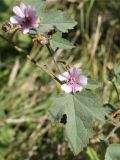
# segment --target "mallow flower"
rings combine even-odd
[[[72,68],[71,68],[66,72],[65,72],[62,74],[58,76],[58,79],[64,83],[61,85],[61,88],[67,93],[73,93],[73,94],[77,92],[78,91],[82,91],[83,89],[87,84],[87,77],[83,75],[82,74],[81,70],[75,67]]]
[[[28,5],[27,7],[24,3],[20,3],[20,6],[14,6],[13,8],[13,12],[14,12],[16,16],[14,16],[10,18],[10,22],[13,24],[19,25],[20,26],[20,30],[25,34],[28,33],[31,28],[33,29],[37,28],[39,24],[38,21],[38,16],[37,18],[35,10],[31,7],[33,6]]]

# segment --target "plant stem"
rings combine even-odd
[[[106,138],[107,141],[114,133],[115,133],[118,128],[120,128],[120,124],[119,124],[113,128],[111,132],[110,132]]]
[[[28,55],[27,54],[27,59],[29,59],[32,63],[38,67],[43,71],[50,75],[54,80],[61,84],[63,83],[55,76],[55,75],[51,73],[46,69],[39,64],[38,62],[33,59]]]
[[[114,133],[115,133],[118,128],[120,128],[120,122],[116,121],[116,119],[115,119],[111,116],[110,115],[106,115],[106,116],[109,120],[109,121],[114,127],[111,132],[110,132],[106,138],[107,141]]]
[[[109,121],[112,125],[117,126],[118,122],[119,121],[115,121],[117,120],[108,114],[105,115]]]
[[[59,72],[60,74],[61,72],[57,63],[54,57],[54,53],[52,49],[50,48],[49,44],[46,44],[46,46],[50,54],[50,55],[52,58]]]
[[[33,59],[28,55],[27,54],[27,59],[28,59],[34,64],[42,70],[50,75],[53,79],[61,84],[63,83],[55,76],[55,75],[51,73],[46,69],[41,66],[38,62]],[[6,41],[10,44],[12,45],[10,46],[13,46],[17,51],[21,52],[25,52],[25,51],[14,44],[14,42],[13,42],[7,38],[0,34],[0,38],[4,39]],[[53,59],[55,64],[56,64],[57,67],[59,71],[60,72],[59,68],[54,58],[53,53],[49,46],[50,45],[46,45],[49,51],[49,52]]]

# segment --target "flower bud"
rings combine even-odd
[[[38,44],[45,45],[48,43],[48,39],[44,36],[40,35],[35,35],[33,39],[33,42],[37,42]]]
[[[114,66],[112,65],[114,64],[109,62],[107,65],[107,69],[110,71],[114,69],[113,68]]]
[[[6,22],[6,23],[2,25],[2,30],[5,32],[7,32],[14,27],[12,23],[8,22]]]

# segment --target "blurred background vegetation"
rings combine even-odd
[[[103,154],[101,151],[101,144],[97,138],[97,135],[101,126],[95,125],[95,135],[86,149],[77,156],[74,156],[69,149],[67,143],[64,138],[64,132],[60,125],[56,126],[53,126],[48,119],[47,111],[51,103],[51,99],[59,93],[61,93],[59,86],[45,73],[36,67],[27,60],[26,55],[31,52],[33,56],[37,56],[39,62],[57,73],[54,69],[54,64],[49,56],[46,48],[40,46],[36,49],[35,45],[33,46],[32,40],[28,35],[24,35],[18,32],[13,38],[14,42],[16,42],[18,46],[25,50],[25,55],[23,52],[19,52],[9,43],[5,41],[0,37],[0,160],[75,160],[103,160]],[[82,68],[88,71],[88,76],[96,80],[101,82],[100,88],[96,91],[102,99],[103,103],[112,102],[116,102],[116,93],[108,79],[106,66],[110,63],[114,65],[116,64],[120,64],[120,0],[47,0],[48,7],[53,8],[57,8],[63,10],[73,17],[78,23],[74,30],[72,30],[67,34],[62,35],[75,44],[76,48],[66,51],[59,49],[55,54],[56,60],[64,60],[68,63]],[[0,26],[7,22],[12,14],[12,7],[18,2],[14,0],[2,0],[0,3]],[[114,135],[111,140],[111,142],[120,142],[119,135]],[[9,37],[9,33],[6,33],[0,29],[0,34]],[[109,132],[105,130],[106,133]]]

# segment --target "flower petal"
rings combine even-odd
[[[61,81],[67,81],[69,78],[70,77],[69,72],[64,72],[63,74],[59,75],[58,74],[58,79]]]
[[[32,28],[36,28],[40,25],[39,24],[35,22],[33,23],[32,24]]]
[[[21,20],[19,17],[14,16],[10,18],[10,22],[13,24],[19,24]]]
[[[73,92],[72,91],[72,87],[70,85],[64,84],[60,86],[62,87],[61,88],[67,93]]]
[[[24,34],[28,33],[29,32],[29,28],[21,28],[21,32]]]
[[[28,6],[28,15],[32,17],[32,16],[35,17],[36,15],[36,11],[30,6]]]
[[[71,76],[75,78],[79,78],[78,77],[81,71],[79,68],[74,67],[70,69]]]
[[[13,8],[13,12],[18,16],[22,18],[26,17],[25,16],[20,7],[16,6],[14,7]]]
[[[25,4],[21,2],[20,4],[20,8],[23,13],[25,13],[26,7],[26,5]]]
[[[83,75],[80,75],[79,79],[79,83],[84,86],[87,85],[87,77]]]
[[[82,91],[83,89],[83,87],[77,84],[74,86],[73,87],[73,93],[77,92],[78,91]]]

